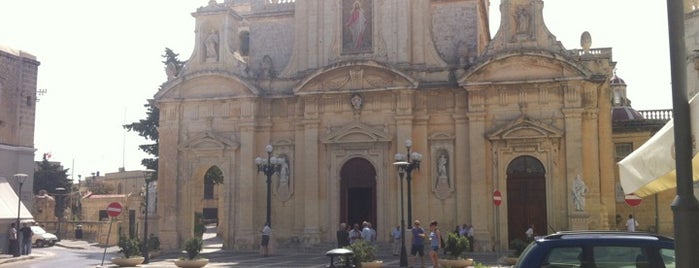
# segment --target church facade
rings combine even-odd
[[[488,27],[488,0],[378,0],[211,1],[192,14],[196,18],[194,51],[186,62],[167,61],[168,79],[153,99],[160,110],[158,233],[163,245],[175,248],[191,236],[201,214],[214,215],[226,248],[255,248],[259,243],[259,232],[266,220],[268,178],[257,168],[255,157],[267,158],[266,145],[272,145],[272,154],[286,170],[274,173],[269,183],[273,240],[279,245],[334,243],[338,224],[369,221],[377,228],[379,241],[387,240],[389,231],[401,222],[401,192],[412,200],[406,227],[413,220],[437,220],[444,231],[465,223],[475,226],[476,250],[488,251],[506,247],[513,238],[524,238],[524,231],[533,224],[539,234],[572,229],[608,229],[615,221],[615,182],[612,137],[610,79],[614,65],[610,48],[592,49],[588,32],[581,35],[581,49],[565,49],[543,22],[544,2],[540,0],[502,0],[501,26],[492,39]],[[411,172],[410,192],[402,188],[394,157],[409,151],[422,154],[419,170]],[[213,185],[204,178],[213,170],[221,173],[223,180]],[[494,190],[502,193],[502,204],[496,207],[492,202]]]

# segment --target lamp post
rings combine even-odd
[[[406,249],[405,242],[405,226],[404,213],[403,184],[403,180],[405,173],[405,166],[409,165],[409,163],[404,161],[398,161],[394,163],[397,169],[400,179],[400,200],[401,206],[400,210],[401,218],[401,243],[400,260],[399,267],[407,267],[408,265]],[[398,154],[396,154],[396,158],[398,158]]]
[[[406,177],[407,185],[407,203],[408,223],[412,222],[412,201],[411,197],[412,193],[411,189],[412,171],[416,169],[419,170],[420,164],[422,160],[422,154],[415,152],[411,152],[412,142],[409,138],[405,141],[405,145],[407,150],[407,154],[405,155],[398,153],[395,156],[396,163],[403,163],[401,164],[396,164],[397,168],[399,169],[399,173],[403,172],[408,175]]]
[[[61,187],[57,187],[59,188],[55,188],[55,194],[56,198],[55,201],[56,201],[54,213],[57,218],[57,231],[56,233],[58,242],[59,240],[60,242],[62,238],[61,231],[61,221],[64,215],[64,198],[65,188]]]
[[[20,226],[21,199],[22,198],[21,193],[22,195],[21,190],[24,182],[28,176],[27,174],[18,173],[18,174],[13,175],[14,179],[18,182],[18,190],[17,194],[18,198],[17,213],[16,230],[19,230]],[[17,243],[16,243],[13,256],[16,257],[20,256],[20,247],[19,240],[20,236],[18,231],[17,233]]]
[[[255,160],[258,170],[258,172],[263,172],[266,176],[267,189],[266,187],[267,194],[266,201],[267,201],[266,208],[266,223],[271,229],[271,179],[272,175],[280,170],[281,165],[284,160],[280,158],[272,156],[273,146],[268,144],[265,148],[267,154],[267,158],[266,160],[258,156]]]
[[[148,221],[149,199],[149,187],[150,183],[154,180],[152,175],[156,171],[149,169],[143,170],[143,174],[145,181],[145,198],[144,221],[143,247],[142,249],[144,260],[143,264],[149,264],[149,251],[148,228]]]

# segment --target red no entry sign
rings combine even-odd
[[[119,216],[122,211],[122,207],[120,203],[116,202],[113,202],[109,204],[106,209],[108,216],[112,217],[116,217]]]
[[[495,206],[499,206],[501,204],[502,200],[502,196],[499,190],[495,190],[493,194],[493,202]]]
[[[625,196],[625,203],[630,206],[633,207],[639,206],[642,200],[641,198],[633,194],[630,194]]]

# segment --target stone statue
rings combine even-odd
[[[438,160],[438,175],[440,178],[443,177],[447,177],[447,173],[446,169],[447,159],[445,155],[443,153]]]
[[[286,159],[283,159],[280,170],[279,175],[280,178],[279,179],[280,187],[288,187],[290,173],[289,171],[289,167]]]
[[[521,8],[517,10],[516,19],[516,33],[520,34],[521,33],[527,34],[529,33],[530,23],[530,17],[528,13],[524,8]]]
[[[355,109],[353,110],[360,110],[363,104],[363,100],[361,96],[358,94],[354,94],[350,99],[352,107]]]
[[[209,62],[214,62],[218,60],[218,49],[217,49],[219,41],[219,37],[217,32],[214,31],[216,30],[211,30],[211,32],[206,39],[204,43],[206,48],[206,61]]]
[[[585,207],[585,196],[588,190],[588,189],[583,180],[580,174],[578,174],[574,180],[573,183],[572,189],[573,199],[575,206],[575,210],[578,211],[584,211]]]

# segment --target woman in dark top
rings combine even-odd
[[[341,223],[339,229],[336,233],[337,239],[338,248],[343,248],[341,247],[349,246],[349,234],[346,223]]]

